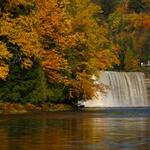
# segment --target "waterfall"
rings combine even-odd
[[[95,97],[91,100],[84,102],[85,107],[140,107],[149,106],[148,99],[147,101],[146,86],[144,80],[145,78],[144,73],[138,72],[119,72],[107,71],[103,71],[105,72],[100,72],[100,78],[96,80],[96,84],[101,83],[108,86],[106,93],[102,93],[98,91],[96,93]]]

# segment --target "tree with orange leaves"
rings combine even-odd
[[[124,69],[128,70],[133,69],[138,65],[139,56],[134,54],[137,51],[139,55],[142,48],[149,29],[149,16],[143,12],[138,14],[128,11],[128,1],[118,2],[115,11],[108,15],[108,18],[103,20],[97,16],[103,12],[102,8],[89,0],[79,1],[81,0],[6,0],[3,4],[0,14],[0,83],[4,84],[6,89],[10,89],[15,96],[17,101],[23,97],[25,101],[29,101],[32,99],[37,102],[48,101],[52,99],[56,101],[60,99],[63,100],[72,100],[89,99],[93,96],[96,89],[99,88],[103,91],[102,87],[97,87],[92,80],[92,75],[96,73],[96,71],[114,69],[114,66],[119,66],[120,60],[123,64]],[[10,98],[4,98],[5,93],[1,95],[6,101]],[[129,62],[131,62],[135,65],[131,68]],[[36,94],[40,91],[43,91],[43,94]],[[28,80],[31,80],[32,84],[29,84]],[[22,88],[20,83],[24,83]],[[139,44],[135,44],[137,40]]]

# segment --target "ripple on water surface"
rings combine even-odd
[[[112,109],[100,111],[96,111],[72,112],[52,113],[24,115],[0,116],[0,150],[150,150],[150,111],[143,108],[143,110],[131,110],[115,109],[117,110]]]

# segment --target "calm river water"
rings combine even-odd
[[[72,112],[62,112],[48,113],[21,115],[12,115],[0,116],[0,150],[150,150],[150,108],[143,109],[109,109],[102,111],[94,111]]]

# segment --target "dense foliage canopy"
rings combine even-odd
[[[150,17],[149,13],[150,3],[146,0],[141,0],[139,3],[135,1],[121,1],[116,0],[111,3],[109,1],[99,0],[29,0],[2,0],[0,3],[0,100],[6,102],[18,102],[25,103],[30,102],[34,103],[53,102],[68,102],[77,101],[82,99],[86,100],[91,98],[97,88],[102,91],[103,89],[103,85],[98,86],[94,84],[92,77],[99,70],[111,70],[115,69],[124,70],[135,70],[139,67],[140,61],[149,59],[149,50],[150,46],[148,43],[150,36]]]

